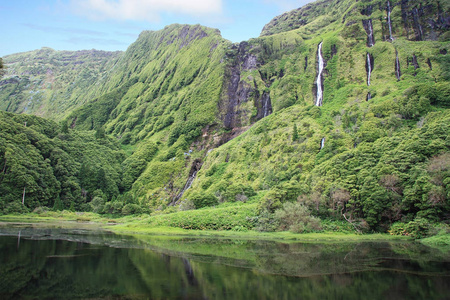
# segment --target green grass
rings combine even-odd
[[[229,214],[241,206],[231,206],[232,209],[225,207],[214,209],[210,208],[193,211],[180,212],[171,214],[154,216],[143,215],[139,216],[128,216],[116,218],[109,218],[93,213],[78,213],[65,211],[61,212],[48,212],[40,214],[33,213],[18,215],[6,215],[0,216],[0,222],[11,223],[24,223],[57,224],[74,226],[72,222],[76,222],[80,226],[87,223],[101,227],[119,234],[136,235],[169,236],[209,237],[213,238],[228,238],[248,240],[269,240],[289,242],[289,241],[316,242],[348,242],[365,241],[398,240],[411,240],[410,238],[399,236],[393,236],[386,234],[362,234],[339,232],[330,232],[310,233],[300,234],[288,232],[260,232],[253,230],[240,231],[226,230],[217,230],[185,229],[178,227],[173,227],[166,225],[178,221],[185,217],[192,221],[203,214],[205,220],[212,216],[221,216]],[[247,209],[242,210],[247,213],[255,205],[249,204]]]
[[[440,234],[426,238],[419,240],[421,243],[426,245],[430,247],[436,248],[441,250],[444,252],[450,252],[450,233],[446,233],[444,234]]]

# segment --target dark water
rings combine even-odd
[[[201,238],[158,237],[154,236],[129,237],[110,234],[103,231],[65,229],[21,228],[0,227],[0,299],[182,299],[439,299],[450,299],[450,255],[415,243],[392,242],[332,243],[295,243],[289,244],[272,242]]]

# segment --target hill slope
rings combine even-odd
[[[119,141],[128,156],[120,161],[120,179],[114,192],[108,192],[106,186],[79,186],[87,192],[84,202],[92,201],[98,188],[103,191],[106,202],[104,208],[108,213],[128,203],[150,210],[163,210],[169,207],[185,209],[209,206],[226,201],[257,201],[260,227],[270,229],[275,211],[282,209],[284,202],[297,201],[321,219],[345,219],[357,226],[385,231],[393,222],[425,217],[431,220],[448,220],[450,206],[449,107],[450,103],[449,23],[448,4],[437,1],[364,1],[360,2],[327,0],[317,2],[275,18],[264,28],[260,37],[236,45],[224,40],[216,30],[200,26],[172,25],[158,32],[143,32],[135,43],[115,61],[114,67],[103,76],[87,104],[71,111],[62,125],[75,132],[94,130],[102,137],[103,132]]]
[[[95,88],[92,90],[93,85],[98,85],[102,78],[113,65],[116,59],[121,56],[121,52],[110,52],[93,50],[77,51],[58,51],[48,48],[10,55],[4,58],[4,63],[7,68],[5,76],[0,82],[0,109],[6,111],[17,113],[28,113],[55,119],[60,119],[69,111],[89,101],[96,93]]]

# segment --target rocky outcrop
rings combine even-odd
[[[401,9],[401,14],[406,37],[411,40],[421,41],[426,40],[437,40],[439,37],[450,29],[450,15],[448,11],[443,11],[440,1],[434,1],[430,0],[426,1],[410,0],[401,0],[399,2]]]
[[[253,84],[249,83],[249,78],[241,78],[242,72],[256,70],[260,64],[256,56],[249,52],[251,46],[246,42],[231,46],[226,56],[227,64],[224,78],[222,98],[219,104],[219,109],[224,128],[233,129],[249,125],[250,117],[250,111],[243,109],[242,105],[252,100],[257,110],[256,120],[255,121],[267,116],[272,113],[272,107],[269,93],[264,92],[260,93],[255,80],[253,80]]]

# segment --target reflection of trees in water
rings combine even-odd
[[[31,233],[22,230],[18,249],[17,237],[1,237],[0,250],[2,254],[0,261],[0,293],[2,299],[22,297],[41,298],[76,298],[121,297],[179,299],[334,299],[338,298],[353,299],[369,298],[374,299],[436,299],[449,292],[445,276],[422,277],[421,272],[444,272],[448,277],[448,258],[440,256],[440,266],[431,262],[434,258],[428,248],[418,244],[406,243],[336,243],[332,244],[294,243],[282,243],[223,239],[192,239],[148,237],[146,242],[120,236],[72,234],[55,231],[44,232],[38,241],[28,239]],[[72,241],[48,240],[55,236]],[[395,273],[386,269],[404,270]],[[408,257],[415,257],[421,260],[409,260]],[[362,272],[369,269],[382,271]]]

